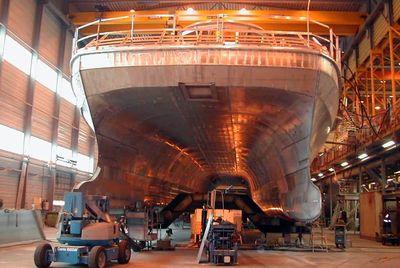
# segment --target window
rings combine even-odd
[[[4,49],[4,59],[29,76],[31,67],[32,53],[8,35],[6,35]]]
[[[78,153],[77,165],[77,169],[88,172],[93,172],[93,159],[88,156]]]
[[[20,131],[16,130],[0,124],[0,149],[14,153],[18,154],[22,154],[23,152],[24,137],[24,133]]]
[[[72,166],[72,162],[71,161],[73,158],[72,154],[72,150],[70,149],[65,148],[61,146],[57,146],[57,164],[70,167]]]
[[[30,143],[30,147],[29,151],[30,151],[29,155],[33,158],[34,158],[45,161],[50,161],[51,159],[51,143],[49,142],[33,136],[31,136]]]
[[[36,70],[36,80],[43,85],[49,89],[55,92],[56,91],[57,83],[57,72],[45,63],[39,59],[37,63]]]
[[[72,89],[71,83],[66,79],[64,78],[62,78],[60,94],[61,96],[62,97],[74,105],[76,105],[77,100],[75,95]]]
[[[92,119],[90,110],[86,99],[85,102],[83,104],[81,109],[82,113],[83,116],[85,120],[88,124],[90,128],[94,131],[94,125]]]

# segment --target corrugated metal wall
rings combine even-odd
[[[32,122],[31,129],[32,135],[50,143],[56,137],[54,144],[95,158],[92,151],[94,138],[94,134],[76,110],[75,106],[65,99],[57,96],[55,89],[51,90],[37,81],[34,85],[33,103],[28,103],[29,81],[29,76],[4,59],[1,63],[0,90],[0,124],[21,131],[25,130],[27,108],[32,107]],[[40,59],[54,69],[58,68],[67,78],[70,74],[69,65],[72,46],[72,34],[68,30],[65,34],[65,40],[61,39],[66,28],[61,23],[48,9],[44,8],[40,23],[41,27],[37,51]],[[8,22],[3,24],[8,25],[7,30],[10,35],[21,44],[26,44],[27,48],[33,44],[35,19],[37,5],[35,0],[11,0],[8,12]],[[23,156],[0,150],[0,197],[3,201],[6,208],[15,208],[16,200],[20,178]],[[50,196],[52,191],[49,187],[53,175],[47,162],[31,158],[28,163],[27,168],[26,182],[23,199],[25,208],[31,208],[35,197],[46,199]],[[65,191],[70,189],[74,182],[79,182],[88,179],[89,173],[61,166],[56,163],[56,168],[60,171],[55,178],[55,199],[60,199]],[[78,146],[73,148],[73,131],[77,132],[78,138]],[[63,62],[59,67],[59,54],[62,49],[64,45]],[[74,122],[81,122],[75,127]],[[57,119],[57,111],[60,111]],[[58,91],[62,90],[59,86]]]
[[[2,66],[2,70],[0,80],[0,124],[2,124],[18,130],[23,131],[24,121],[24,115],[26,107],[27,89],[29,79],[27,75],[9,63],[3,60]]]
[[[9,8],[8,29],[12,32],[16,34],[22,41],[29,45],[32,45],[33,37],[33,30],[35,18],[36,2],[35,0],[11,0]]]
[[[388,27],[389,25],[384,16],[381,14],[376,20],[373,27],[374,36],[373,37],[374,47],[378,46],[387,33],[389,28]]]
[[[59,49],[61,42],[61,38],[62,26],[58,20],[46,9],[43,14],[41,30],[40,34],[39,49],[39,54],[53,65],[57,67],[58,61],[58,57]]]
[[[370,43],[370,39],[368,35],[366,33],[362,39],[359,45],[359,55],[358,62],[360,65],[369,57],[371,48]]]
[[[393,16],[395,21],[399,20],[400,18],[400,0],[393,0]]]

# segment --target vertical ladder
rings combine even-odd
[[[315,248],[322,249],[328,252],[328,248],[327,241],[323,227],[323,225],[318,221],[313,224],[311,231],[310,243],[312,248],[312,251],[315,252]]]
[[[205,245],[213,220],[213,213],[211,213],[207,223],[206,227],[202,240],[197,257],[197,262],[200,263],[201,261],[201,257],[202,257]]]

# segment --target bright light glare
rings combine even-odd
[[[33,158],[45,161],[50,161],[51,159],[51,150],[52,146],[50,142],[41,139],[33,136],[31,136],[30,140],[30,144],[29,155]]]
[[[395,142],[391,140],[387,142],[382,145],[383,148],[387,148],[392,146],[395,145]]]
[[[316,179],[315,178],[311,178],[311,181],[316,181]]]
[[[53,200],[53,205],[56,206],[64,206],[65,202],[64,200]]]
[[[0,124],[0,149],[3,150],[18,154],[22,154],[23,152],[24,137],[24,133],[20,131],[8,127],[4,125]]]
[[[4,59],[23,72],[28,75],[30,74],[31,61],[32,57],[32,53],[27,49],[12,38],[10,36],[6,35],[4,46]]]
[[[393,173],[395,174],[400,174],[400,170],[399,170],[395,172]]]
[[[348,162],[344,162],[340,164],[343,168],[344,167],[348,166]]]
[[[49,66],[44,62],[39,59],[37,63],[36,70],[36,80],[43,85],[54,92],[56,91],[57,81],[57,75],[56,71]]]
[[[195,12],[193,8],[190,7],[185,11],[189,14],[194,14],[194,12]]]
[[[334,168],[329,168],[330,173],[331,172],[334,172]]]
[[[319,173],[318,175],[319,177],[323,177],[323,173]]]
[[[359,159],[363,159],[369,156],[367,155],[369,154],[363,153],[358,156]]]
[[[71,84],[67,79],[63,78],[62,79],[60,94],[61,96],[69,102],[74,105],[76,105],[77,101],[76,97],[72,89]]]
[[[247,9],[245,8],[241,8],[243,9],[240,9],[239,13],[242,15],[245,15],[249,13]]]

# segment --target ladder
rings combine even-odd
[[[197,263],[200,263],[201,261],[201,257],[202,257],[205,245],[213,220],[213,213],[211,213],[207,223],[206,227],[201,243],[198,253],[197,258]]]
[[[323,226],[319,221],[315,221],[317,222],[314,222],[311,229],[310,244],[313,252],[315,252],[315,249],[321,249],[326,251],[327,252],[328,252],[328,248],[327,241],[323,227]]]

